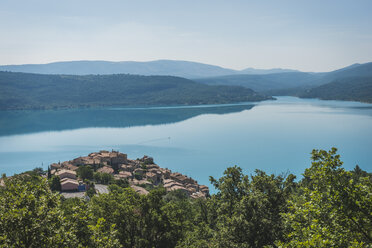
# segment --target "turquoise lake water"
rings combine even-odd
[[[209,176],[220,177],[226,167],[236,165],[242,167],[245,173],[252,174],[255,168],[271,173],[293,173],[300,176],[304,169],[310,166],[310,154],[313,149],[323,149],[338,148],[345,168],[352,169],[357,163],[363,170],[372,171],[372,104],[336,101],[325,101],[313,99],[300,99],[292,97],[277,97],[278,100],[253,103],[180,107],[124,108],[108,108],[50,111],[0,111],[0,172],[9,175],[42,166],[46,168],[50,163],[72,159],[79,156],[84,156],[94,151],[115,149],[127,154],[132,159],[146,155],[152,156],[158,165],[194,177],[199,183],[209,185]]]

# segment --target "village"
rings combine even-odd
[[[115,180],[122,180],[127,181],[130,187],[140,194],[148,194],[151,188],[159,186],[163,186],[167,192],[178,190],[183,192],[192,198],[205,198],[209,196],[209,188],[204,185],[199,185],[196,180],[177,172],[172,172],[171,170],[159,167],[154,161],[152,157],[145,156],[139,159],[133,160],[128,159],[126,154],[115,151],[100,151],[92,153],[84,157],[79,157],[69,161],[54,163],[49,166],[48,173],[48,177],[58,177],[60,182],[60,189],[62,193],[70,197],[76,195],[76,197],[82,196],[81,192],[87,191],[93,185],[83,180],[79,173],[79,168],[86,167],[98,174],[105,176],[109,176]],[[101,191],[96,187],[97,193],[105,193],[105,190]],[[80,194],[73,194],[76,192],[80,192]]]

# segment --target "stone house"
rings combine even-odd
[[[199,191],[206,195],[207,197],[209,194],[209,188],[205,185],[200,185],[199,187]]]
[[[61,191],[77,191],[78,189],[79,184],[77,180],[72,179],[68,178],[65,178],[61,180]]]
[[[120,171],[118,175],[114,175],[117,176],[119,177],[117,178],[124,179],[131,179],[133,178],[133,174],[131,172],[127,171]]]
[[[63,170],[60,170],[56,172],[55,171],[55,175],[60,177],[60,179],[68,178],[71,179],[75,179],[75,181],[77,177],[76,176],[76,172],[71,170],[61,169]]]
[[[63,167],[69,170],[75,171],[79,168],[78,167],[74,165],[69,163],[70,164],[68,164],[65,166]]]
[[[52,163],[50,166],[51,171],[52,170],[55,169],[59,169],[63,166],[59,163]]]
[[[146,179],[151,181],[152,182],[156,185],[160,183],[161,179],[161,173],[160,175],[156,173],[152,172],[146,172],[145,177],[146,175]]]

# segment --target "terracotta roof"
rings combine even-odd
[[[178,190],[182,190],[186,191],[188,190],[184,187],[179,185],[175,185],[169,188],[166,189],[169,191]]]
[[[71,170],[69,170],[63,169],[58,171],[54,174],[58,176],[64,173],[66,173],[71,174],[76,176],[76,172]]]
[[[120,179],[121,178],[131,178],[133,176],[131,172],[125,171],[120,171],[119,174],[114,175],[115,177]]]
[[[141,187],[133,185],[131,185],[131,189],[132,187],[135,191],[136,192],[140,194],[147,195],[149,192],[145,189]]]
[[[153,177],[157,176],[157,174],[152,172],[147,172],[146,175],[146,177]]]
[[[177,182],[173,181],[171,182],[170,182],[166,184],[164,184],[164,188],[169,189],[175,186],[178,186],[183,187],[183,185]]]
[[[50,165],[50,167],[56,169],[57,168],[61,168],[61,164],[54,163]]]
[[[112,174],[114,173],[114,171],[111,167],[105,166],[97,170],[98,172]]]
[[[153,164],[146,165],[146,168],[149,169],[159,169],[160,167],[158,165],[154,164]]]
[[[74,171],[78,169],[78,167],[71,164],[67,164],[69,165],[64,166],[70,170]]]
[[[140,184],[152,185],[152,183],[146,180],[138,180],[134,179],[133,182],[135,184],[142,185]]]
[[[174,182],[174,180],[170,179],[165,179],[163,180],[164,184],[167,184],[171,182]]]
[[[66,185],[64,184],[70,183],[74,184],[79,185],[78,181],[73,179],[68,179],[64,180],[61,180],[61,185]]]
[[[119,175],[128,176],[128,177],[132,176],[132,173],[128,171],[121,171],[120,170]]]
[[[205,185],[200,185],[199,188],[202,189],[210,189]]]

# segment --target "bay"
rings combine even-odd
[[[338,147],[345,168],[352,169],[357,164],[363,169],[370,172],[372,168],[370,155],[372,151],[372,104],[354,102],[328,101],[313,99],[301,99],[293,97],[277,97],[276,101],[219,105],[121,108],[106,108],[42,111],[0,111],[0,172],[10,175],[38,167],[46,168],[50,163],[68,160],[100,150],[119,150],[134,159],[146,155],[152,156],[159,166],[183,173],[196,179],[199,183],[209,185],[209,176],[220,177],[228,166],[238,165],[248,174],[253,173],[256,168],[271,173],[293,173],[300,177],[305,168],[310,167],[310,154],[313,149],[324,149],[328,150],[332,147]]]

